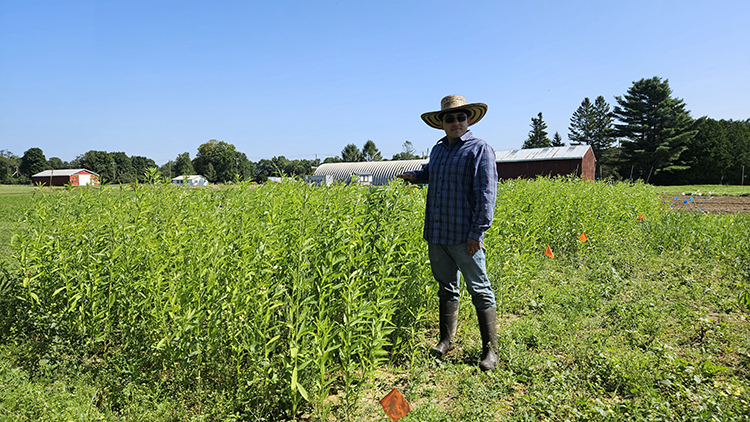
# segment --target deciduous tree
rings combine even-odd
[[[114,161],[111,159],[110,154],[104,151],[91,150],[75,158],[71,166],[78,168],[83,168],[95,172],[105,179],[105,181],[111,182],[116,179]]]
[[[136,182],[138,178],[131,159],[125,152],[112,152],[108,154],[110,159],[115,173],[114,182],[117,183],[131,183]]]
[[[24,177],[20,177],[20,173],[18,170],[21,158],[17,156],[10,151],[6,150],[0,150],[0,184],[7,184],[28,183],[28,178]]]
[[[416,153],[416,151],[411,141],[407,140],[402,144],[402,152],[393,155],[392,160],[411,160],[420,158]]]
[[[272,160],[266,159],[261,159],[256,166],[256,176],[255,180],[259,183],[265,183],[268,178],[278,174],[278,172]]]
[[[156,164],[153,159],[148,158],[143,156],[132,156],[131,159],[133,170],[134,176],[137,181],[141,183],[148,182],[149,180],[149,169],[156,168]]]
[[[240,180],[253,180],[255,176],[256,172],[256,168],[254,163],[247,158],[246,154],[241,152],[237,152],[236,158],[237,168],[237,174]]]
[[[40,148],[31,148],[25,152],[20,161],[19,171],[23,175],[30,178],[34,174],[44,171],[48,168],[48,164],[43,152]]]
[[[213,139],[198,147],[198,152],[196,156],[193,160],[193,167],[196,173],[200,174],[207,178],[210,182],[215,182],[224,183],[232,181],[240,174],[240,161],[242,157],[236,150],[234,145]],[[213,177],[209,177],[209,163],[213,171]]]
[[[175,176],[190,175],[194,175],[195,173],[192,162],[190,158],[190,154],[187,152],[183,152],[176,157],[174,164],[173,173]]]
[[[50,157],[48,160],[48,167],[52,169],[67,169],[69,168],[69,164],[58,157]]]

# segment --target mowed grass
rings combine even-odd
[[[33,205],[32,195],[37,190],[31,186],[18,186],[0,185],[0,262],[11,265],[12,261],[11,257],[12,251],[10,243],[13,234],[18,230],[21,218]]]
[[[438,330],[434,282],[430,278],[420,234],[425,191],[395,185],[381,189],[354,188],[310,189],[293,183],[216,191],[151,189],[100,194],[94,190],[37,198],[38,215],[23,236],[27,243],[26,284],[41,298],[12,302],[17,308],[0,353],[0,420],[278,420],[300,418],[315,420],[359,420],[394,386],[404,393],[414,410],[401,421],[568,420],[748,420],[750,409],[750,333],[747,304],[742,298],[750,280],[749,219],[747,215],[706,215],[665,210],[654,187],[641,185],[612,185],[565,180],[534,180],[501,183],[495,222],[486,239],[490,275],[498,300],[499,365],[496,371],[481,374],[476,365],[481,351],[475,313],[468,297],[463,297],[456,350],[443,360],[428,355]],[[409,287],[399,303],[389,296],[373,297],[415,319],[395,319],[393,314],[375,312],[363,299],[376,278],[394,278],[380,288]],[[143,325],[156,306],[137,307],[140,300],[151,295],[178,301],[160,317],[165,325]],[[122,288],[126,307],[95,324],[116,302],[96,301],[98,285],[103,293]],[[242,274],[253,275],[256,295],[225,295],[241,286],[231,281]],[[269,323],[281,338],[252,339],[253,325]],[[138,281],[145,268],[151,277],[173,278],[160,290]],[[159,348],[162,335],[142,336],[138,329],[180,331]],[[378,407],[361,420],[388,421]],[[226,360],[222,350],[243,350],[243,359]],[[277,347],[256,360],[251,347]],[[59,285],[58,280],[79,280],[92,294],[74,284]],[[320,341],[328,329],[337,334],[324,346]],[[268,306],[250,303],[258,294],[265,295]],[[253,313],[257,308],[286,310],[281,313]],[[554,260],[542,255],[547,244],[555,252]],[[224,274],[234,275],[218,284],[209,281]],[[345,347],[353,360],[332,352]],[[85,252],[70,255],[72,241]],[[213,308],[226,316],[212,323]],[[349,330],[363,323],[376,331]],[[209,337],[222,326],[225,331],[215,339]],[[338,324],[337,315],[355,317]],[[302,398],[298,385],[303,385],[309,399]]]
[[[696,195],[700,193],[705,196],[750,196],[750,185],[696,185],[673,186],[661,186],[655,187],[656,191],[665,195]],[[750,184],[750,180],[747,181]]]

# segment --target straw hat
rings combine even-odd
[[[483,103],[477,103],[467,104],[466,100],[463,96],[457,95],[451,95],[444,97],[441,101],[441,111],[428,112],[421,115],[422,120],[429,126],[440,130],[442,123],[441,119],[443,114],[450,113],[454,113],[458,111],[465,111],[470,119],[470,125],[477,123],[483,118],[487,111],[487,105]]]

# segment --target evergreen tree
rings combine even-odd
[[[675,173],[673,177],[661,181],[671,184],[742,184],[742,167],[745,166],[745,174],[750,173],[750,123],[746,121],[718,120],[703,117],[696,120],[693,128],[698,131],[681,157],[691,168]]]
[[[355,144],[347,144],[341,152],[341,157],[343,162],[359,162],[364,161],[364,157],[362,153],[359,149]]]
[[[609,105],[603,96],[598,96],[595,101],[593,111],[593,116],[594,128],[590,145],[595,154],[598,152],[602,154],[613,145],[615,141],[614,132],[614,116]]]
[[[559,132],[555,132],[551,144],[551,146],[556,147],[560,147],[565,146],[565,144],[562,140],[561,136],[560,136]]]
[[[569,128],[568,138],[571,142],[571,145],[580,145],[585,144],[590,145],[593,140],[594,124],[594,108],[587,96],[573,114]]]
[[[31,148],[25,152],[20,161],[19,171],[23,175],[30,178],[35,174],[43,171],[48,168],[48,164],[43,152],[40,148]]]
[[[550,147],[552,142],[547,136],[547,131],[546,133],[547,126],[543,119],[542,112],[539,112],[537,119],[532,117],[531,130],[528,138],[524,143],[522,147],[523,149],[534,148],[539,148]]]
[[[613,123],[614,119],[609,105],[606,101],[603,96],[598,96],[592,105],[589,98],[585,98],[580,105],[571,118],[568,137],[572,145],[578,145],[585,144],[591,146],[594,153],[598,161],[602,156],[604,151],[611,147],[615,140],[613,136]]]
[[[382,161],[382,156],[380,152],[377,148],[375,144],[372,140],[368,140],[364,145],[362,150],[364,161]]]
[[[682,152],[686,150],[688,144],[696,134],[696,130],[691,128],[692,120],[682,99],[672,98],[667,79],[663,81],[658,77],[636,81],[625,95],[615,97],[618,103],[614,110],[614,114],[621,123],[615,124],[617,136],[623,138],[621,156],[624,165],[623,174],[628,174],[632,168],[634,174],[648,182],[652,176],[656,176],[663,172],[669,173],[689,168],[680,159]]]
[[[617,154],[610,150],[615,141],[613,124],[614,118],[609,105],[603,96],[598,96],[593,105],[587,97],[582,102],[571,118],[568,137],[572,145],[578,145],[585,144],[591,146],[596,159],[596,163],[599,168],[598,174],[603,174],[603,168],[610,177],[613,173],[612,165],[616,163]]]

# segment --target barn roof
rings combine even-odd
[[[428,160],[419,159],[417,160],[405,160],[383,161],[361,162],[329,163],[322,164],[316,168],[314,175],[332,175],[336,181],[349,181],[353,175],[359,175],[372,174],[372,185],[385,185],[397,175],[405,171],[419,170]]]
[[[551,147],[545,148],[518,149],[514,150],[500,151],[496,151],[496,162],[510,162],[531,161],[554,160],[559,160],[582,159],[591,147],[587,145],[579,145],[577,146]]]
[[[41,177],[62,176],[69,176],[83,172],[87,172],[92,174],[98,176],[98,174],[86,169],[57,169],[53,170],[46,170],[39,173],[33,175],[32,177]]]

